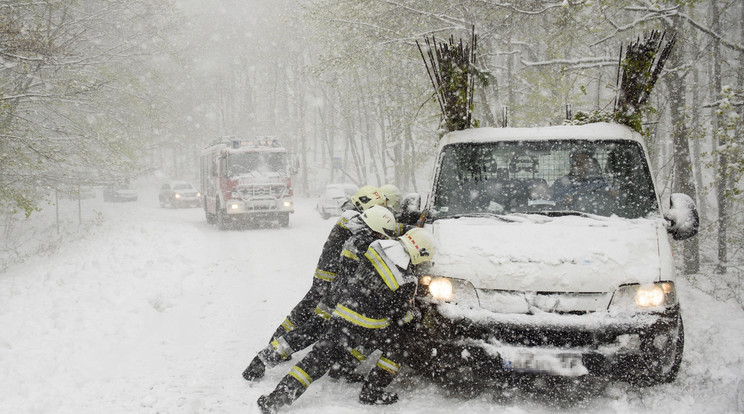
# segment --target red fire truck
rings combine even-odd
[[[220,230],[224,230],[237,223],[250,222],[277,221],[282,228],[288,226],[290,213],[294,213],[293,194],[291,176],[296,169],[289,153],[280,144],[278,140],[270,137],[259,137],[252,139],[240,139],[232,137],[223,137],[214,141],[202,151],[200,166],[201,186],[203,197],[203,206],[208,223],[217,225]]]

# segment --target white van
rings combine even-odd
[[[521,373],[573,377],[591,374],[648,385],[673,381],[679,369],[684,346],[683,322],[674,283],[675,273],[668,234],[681,240],[697,233],[698,216],[690,196],[672,194],[663,215],[661,199],[651,172],[642,136],[622,125],[602,123],[585,125],[536,128],[481,128],[449,133],[440,142],[432,188],[423,210],[424,226],[432,231],[439,246],[431,268],[422,276],[417,303],[423,314],[421,338],[428,357],[417,368],[441,375],[466,374],[474,379]]]

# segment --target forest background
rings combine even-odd
[[[568,114],[613,110],[622,47],[655,29],[676,37],[676,46],[651,96],[643,124],[656,178],[664,193],[681,192],[694,197],[702,219],[699,237],[675,244],[679,266],[699,289],[744,306],[743,136],[744,86],[744,2],[737,0],[510,0],[279,0],[273,1],[125,0],[0,0],[0,263],[0,269],[56,249],[87,224],[81,221],[42,229],[33,220],[43,211],[56,208],[58,195],[78,186],[98,186],[150,176],[198,181],[198,155],[206,143],[220,136],[275,135],[300,158],[300,172],[293,182],[299,195],[312,196],[328,182],[395,183],[405,192],[425,192],[441,122],[439,108],[417,44],[428,38],[470,41],[474,29],[478,39],[473,114],[479,126],[539,126],[565,123]]]

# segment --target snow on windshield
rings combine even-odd
[[[490,213],[501,214],[521,212],[571,211],[608,216],[614,215],[631,218],[639,218],[658,211],[652,180],[640,145],[632,141],[545,140],[535,141],[468,142],[451,144],[444,147],[441,164],[434,192],[433,217],[442,217],[465,214]]]
[[[287,158],[285,152],[242,152],[229,154],[228,165],[229,176],[233,176],[254,173],[258,173],[262,175],[269,173],[278,173],[282,175],[287,175]]]

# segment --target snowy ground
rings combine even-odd
[[[264,346],[271,332],[307,290],[322,244],[334,221],[320,219],[310,199],[299,199],[288,229],[270,228],[220,232],[206,223],[201,209],[159,209],[154,189],[143,189],[138,202],[122,204],[105,203],[100,199],[82,201],[88,211],[100,212],[104,220],[75,242],[65,243],[58,252],[10,268],[0,275],[0,413],[257,413],[256,398],[272,390],[291,365],[277,366],[259,383],[248,383],[239,375],[258,349]],[[516,390],[508,400],[489,393],[470,399],[449,393],[408,374],[396,384],[402,401],[391,407],[367,407],[356,403],[358,386],[321,379],[293,406],[284,411],[291,413],[542,413],[555,412],[596,413],[721,413],[744,412],[744,311],[733,302],[719,302],[681,280],[678,284],[685,319],[686,347],[680,375],[674,384],[642,389],[615,382],[572,403]]]

